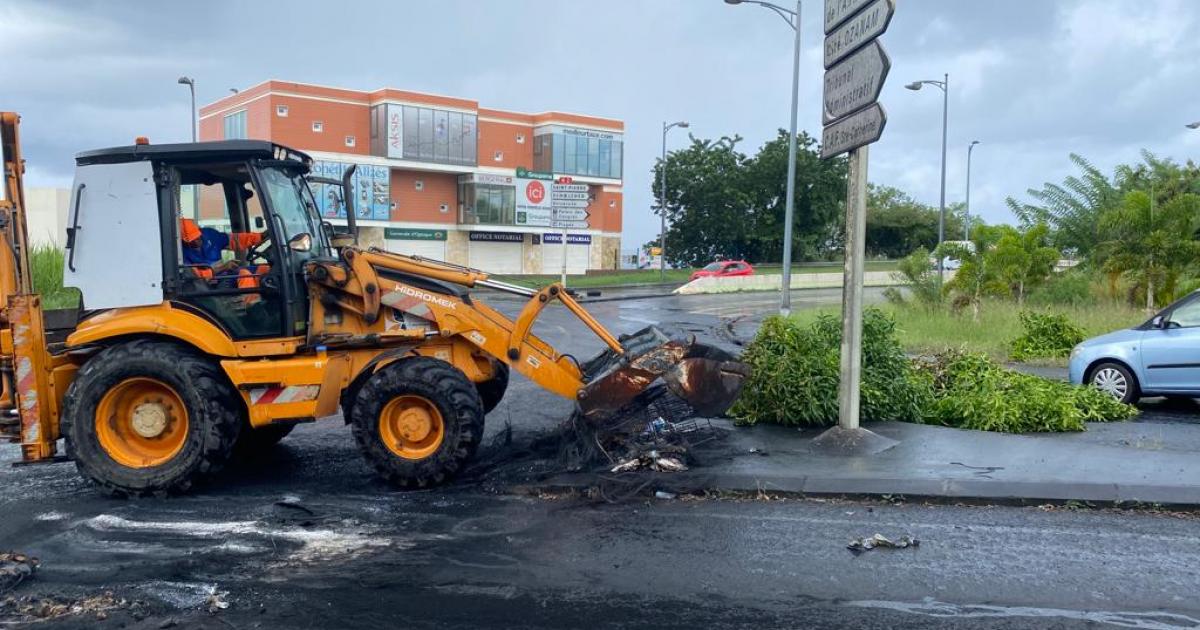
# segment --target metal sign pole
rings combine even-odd
[[[863,277],[864,273],[868,144],[853,150],[850,155],[848,180],[842,323],[843,333],[840,358],[841,378],[839,386],[839,426],[844,429],[858,429],[860,425],[860,387],[862,364]]]
[[[562,232],[562,246],[561,269],[561,283],[564,288],[567,284],[567,233],[565,227]]]

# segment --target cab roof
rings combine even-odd
[[[304,153],[269,141],[240,139],[191,143],[157,144],[142,144],[105,148],[81,152],[76,155],[77,165],[125,163],[148,160],[195,161],[229,161],[253,159],[267,159],[290,160],[301,162],[306,166],[311,166],[312,158]]]

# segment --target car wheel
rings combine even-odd
[[[1107,393],[1123,403],[1131,404],[1139,398],[1138,386],[1136,379],[1126,367],[1117,363],[1108,362],[1100,364],[1093,368],[1088,379],[1089,384]]]

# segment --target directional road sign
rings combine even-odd
[[[591,203],[586,199],[582,200],[572,199],[558,199],[556,198],[551,200],[551,205],[556,208],[587,208]]]
[[[587,221],[553,221],[551,227],[554,228],[577,229],[587,229],[589,226]]]
[[[824,44],[824,65],[826,69],[868,43],[886,31],[894,12],[894,0],[873,0],[861,10],[827,35]]]
[[[823,101],[824,105],[823,122],[827,124],[856,111],[876,101],[879,95],[890,68],[890,60],[878,41],[872,41],[866,46],[842,60],[825,72]]]
[[[880,103],[876,103],[823,128],[821,158],[829,158],[878,140],[886,123],[886,115]]]
[[[581,192],[586,193],[590,187],[586,184],[565,184],[555,183],[552,188],[553,192]]]
[[[554,190],[551,194],[551,199],[556,200],[564,199],[567,200],[586,200],[589,198],[589,194],[585,192],[561,192]]]
[[[826,0],[825,7],[824,33],[828,34],[835,28],[840,25],[865,5],[872,0]]]
[[[584,221],[591,215],[585,209],[577,208],[555,208],[553,218],[557,221]]]

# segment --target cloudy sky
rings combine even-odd
[[[384,86],[474,98],[487,107],[525,111],[562,110],[616,117],[626,121],[626,247],[646,241],[658,231],[651,212],[650,170],[660,150],[661,121],[686,119],[699,137],[740,134],[749,153],[788,122],[792,33],[776,15],[753,5],[729,6],[718,0],[440,0],[385,2],[342,0],[160,2],[0,0],[0,107],[23,114],[23,140],[29,164],[28,186],[69,185],[75,151],[126,143],[139,134],[158,142],[183,141],[189,137],[187,88],[174,82],[180,74],[195,76],[200,104],[271,78],[368,90]],[[881,98],[890,116],[884,138],[871,150],[870,179],[906,190],[929,204],[938,201],[941,95],[936,89],[903,90],[906,81],[951,75],[947,202],[963,199],[966,144],[976,138],[971,206],[989,222],[1010,221],[1003,198],[1069,174],[1068,152],[1079,152],[1104,168],[1135,159],[1141,147],[1183,161],[1200,152],[1200,131],[1188,131],[1183,124],[1200,119],[1200,1],[1173,0],[897,0],[897,13],[883,41],[894,64]],[[807,0],[804,12],[800,127],[819,136],[821,70],[821,0]],[[671,146],[685,144],[684,132],[672,132]]]

